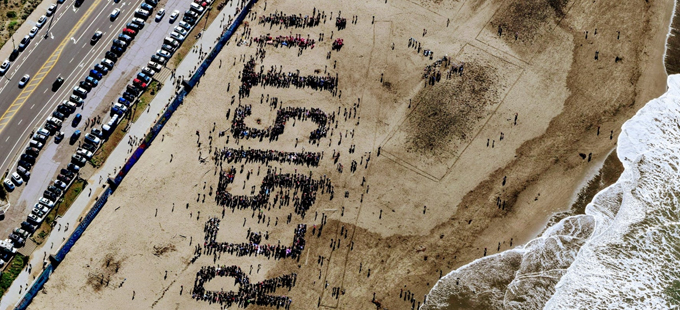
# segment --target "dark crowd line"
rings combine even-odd
[[[287,122],[292,119],[303,121],[309,120],[318,125],[318,128],[311,132],[309,138],[310,142],[315,142],[320,139],[326,137],[328,133],[328,117],[326,113],[317,108],[313,108],[287,107],[277,110],[277,114],[274,125],[264,129],[260,129],[249,127],[245,124],[245,118],[252,114],[252,105],[239,105],[236,109],[233,117],[231,129],[233,136],[238,139],[247,138],[263,139],[267,138],[271,141],[277,139],[279,135],[283,134]]]
[[[327,90],[333,92],[337,89],[337,78],[330,75],[322,76],[311,75],[301,76],[299,71],[284,73],[281,66],[278,71],[274,65],[265,73],[262,65],[259,73],[255,71],[255,59],[251,56],[250,60],[245,64],[241,76],[241,80],[242,84],[239,88],[239,98],[248,97],[253,86],[260,85],[264,87],[269,86],[283,88],[288,88],[294,86],[297,88],[304,88],[308,87],[317,90]]]
[[[274,26],[281,26],[285,28],[306,28],[318,26],[321,20],[321,12],[316,13],[311,16],[307,15],[303,17],[302,14],[296,14],[288,15],[282,12],[275,12],[268,15],[263,15],[259,17],[258,22],[260,24],[269,25],[270,29]]]
[[[323,154],[316,152],[287,152],[272,150],[248,149],[248,150],[229,148],[226,147],[221,150],[215,149],[215,154],[214,155],[217,160],[224,161],[228,163],[242,163],[246,164],[251,163],[260,163],[266,165],[273,161],[274,162],[285,163],[303,166],[317,166]]]

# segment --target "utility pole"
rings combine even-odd
[[[49,22],[48,27],[44,36],[44,39],[46,39],[49,37],[49,33],[51,28],[51,25],[53,20],[56,15],[58,9],[59,3],[59,1],[57,1],[56,5],[55,10],[52,15]]]
[[[212,8],[212,6],[209,6],[207,9],[206,19],[205,22],[203,30],[205,31],[209,17],[210,12]]]

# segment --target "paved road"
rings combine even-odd
[[[54,47],[52,54],[65,39],[66,43],[59,59],[41,83],[37,83],[35,90],[11,120],[6,128],[0,130],[0,173],[10,168],[10,173],[16,169],[16,159],[25,147],[31,132],[43,124],[44,120],[60,102],[69,98],[73,87],[87,76],[90,69],[103,58],[104,53],[110,48],[112,39],[118,35],[123,27],[131,18],[134,10],[142,0],[115,3],[103,0],[92,2],[89,8],[85,5],[73,12],[72,0],[68,0],[65,5],[60,7],[57,14],[52,26],[54,39],[43,40],[42,36],[47,26],[43,27],[39,36],[15,63],[8,75],[11,81],[4,78],[0,81],[0,98],[4,98],[0,104],[0,109],[5,109],[11,105],[12,96],[17,96],[21,92],[16,84],[19,77],[28,72],[33,76],[52,55],[47,47]],[[188,7],[190,0],[169,0],[160,2],[157,8],[166,7],[166,15],[160,23],[153,22],[153,16],[148,19],[146,25],[138,34],[132,44],[118,61],[113,70],[100,81],[99,85],[89,93],[84,105],[76,112],[83,115],[83,120],[102,114],[102,123],[108,121],[107,109],[123,90],[127,81],[147,63],[150,57],[161,46],[163,39],[177,23],[170,24],[167,15],[175,9],[183,11]],[[0,223],[0,239],[4,239],[12,229],[22,222],[44,190],[53,180],[59,169],[64,168],[77,147],[68,144],[68,137],[77,129],[84,131],[84,120],[75,129],[71,125],[72,116],[65,121],[62,129],[65,133],[65,141],[56,145],[51,138],[43,149],[32,171],[32,179],[9,196],[12,206],[6,213],[6,219]],[[68,28],[65,19],[82,17],[90,8],[94,8],[81,24],[75,36],[67,35],[74,30]],[[65,80],[63,86],[56,92],[51,92],[52,83],[60,74]],[[96,30],[104,31],[104,36],[93,46],[89,45],[91,36]],[[114,7],[122,8],[121,14],[113,23],[108,16]],[[72,26],[78,27],[75,21]],[[37,59],[43,59],[42,63]]]

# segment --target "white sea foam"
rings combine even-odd
[[[487,308],[492,309],[628,309],[661,309],[674,308],[680,306],[680,270],[677,266],[680,258],[680,74],[668,77],[668,91],[660,97],[649,102],[632,118],[623,125],[618,141],[617,153],[625,169],[617,182],[596,195],[586,209],[585,215],[567,217],[524,246],[477,260],[450,273],[437,282],[421,309]]]

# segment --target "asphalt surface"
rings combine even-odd
[[[68,40],[57,62],[6,126],[0,130],[0,170],[3,174],[8,168],[10,174],[16,170],[16,161],[25,148],[32,132],[43,125],[45,120],[63,100],[68,100],[74,86],[87,77],[90,69],[104,58],[104,53],[110,49],[112,40],[118,36],[126,23],[130,21],[141,0],[120,2],[87,0],[80,8],[73,8],[73,0],[68,0],[57,9],[48,40],[43,38],[49,23],[45,25],[27,48],[12,65],[9,72],[0,81],[0,115],[6,111],[22,90],[18,88],[18,79],[27,73],[33,76],[53,54],[64,39]],[[47,186],[51,184],[61,168],[65,168],[78,145],[70,145],[67,140],[77,128],[85,133],[90,131],[84,128],[85,120],[98,115],[102,116],[102,124],[107,122],[109,117],[107,112],[111,104],[123,91],[127,83],[150,59],[160,47],[164,38],[179,22],[169,23],[169,14],[175,9],[183,11],[188,8],[190,0],[161,1],[115,66],[88,95],[83,106],[65,120],[61,130],[66,134],[63,142],[56,144],[51,136],[42,150],[31,172],[31,179],[9,196],[13,207],[6,211],[6,217],[0,224],[0,239],[4,239],[14,227],[18,227]],[[59,75],[66,80],[56,92],[52,92],[52,84]],[[166,14],[160,22],[154,22],[155,12],[162,7],[166,8]],[[92,46],[90,40],[96,30],[104,32],[103,37]],[[72,127],[71,122],[75,113],[80,113],[83,119],[77,127]],[[120,14],[113,22],[109,19],[114,8],[121,8]],[[78,25],[79,19],[92,8],[91,13]],[[75,27],[79,27],[74,36],[67,36]]]

